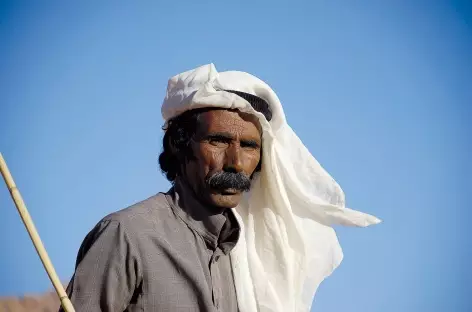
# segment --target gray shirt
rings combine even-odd
[[[232,211],[227,209],[224,213],[213,213],[198,203],[183,186],[177,185],[167,193],[160,193],[123,210],[110,214],[101,220],[85,238],[78,252],[75,273],[67,288],[67,292],[77,312],[100,311],[144,311],[155,312],[202,311],[207,312],[223,311],[227,312],[238,311],[236,294],[229,253],[236,243],[240,234],[240,228]]]

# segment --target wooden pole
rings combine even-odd
[[[26,207],[19,191],[15,184],[5,161],[1,153],[0,154],[0,170],[3,177],[13,200],[37,252],[48,275],[53,285],[60,300],[62,306],[65,312],[75,312],[75,310],[63,287],[63,286],[58,277],[47,253],[44,247],[30,215]]]

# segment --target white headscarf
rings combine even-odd
[[[169,81],[166,95],[162,107],[162,115],[165,121],[191,109],[210,107],[237,109],[257,116],[263,130],[262,170],[253,181],[251,190],[234,210],[242,229],[241,236],[231,255],[239,307],[241,312],[267,311],[274,312],[308,312],[319,284],[336,269],[344,257],[332,225],[338,224],[363,227],[381,222],[377,218],[345,207],[344,193],[338,184],[320,165],[307,149],[287,123],[282,106],[275,92],[263,81],[245,72],[231,71],[218,73],[213,63],[173,76]],[[273,116],[270,123],[244,99],[236,94],[222,90],[240,91],[257,96],[268,102]]]

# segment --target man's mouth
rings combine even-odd
[[[220,190],[220,194],[223,195],[235,195],[240,194],[241,191],[233,188],[227,188],[229,189]]]

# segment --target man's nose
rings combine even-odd
[[[238,173],[242,171],[243,170],[243,166],[241,154],[241,149],[239,145],[240,144],[231,144],[229,148],[227,149],[226,153],[226,157],[225,166],[224,170],[227,171]]]

